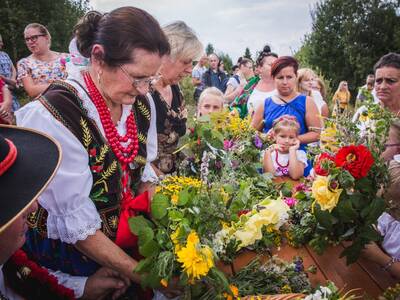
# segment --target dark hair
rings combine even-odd
[[[153,53],[157,53],[161,56],[170,53],[170,47],[168,41],[159,24],[152,16],[143,10],[133,7],[122,7],[109,12],[111,13],[102,14],[96,11],[90,11],[81,19],[75,27],[74,31],[77,41],[77,47],[80,53],[85,57],[90,58],[92,54],[92,49],[94,44],[101,44],[104,48],[104,53],[96,58],[102,60],[107,65],[111,67],[115,67],[122,64],[132,62],[132,53],[134,49],[143,49]]]
[[[233,65],[232,68],[232,72],[233,72],[239,68],[239,66],[237,65]]]
[[[242,66],[248,64],[246,63],[250,63],[253,64],[252,60],[248,58],[244,57],[239,57],[237,64],[239,68]]]
[[[281,56],[272,64],[271,69],[271,75],[272,77],[276,77],[277,75],[282,69],[290,66],[293,67],[294,71],[294,72],[297,76],[298,65],[299,67],[297,60],[294,58],[290,56]]]
[[[392,67],[398,69],[400,69],[400,54],[391,52],[381,57],[378,61],[374,66],[374,71],[375,71],[380,68],[387,67]]]
[[[260,52],[258,57],[256,61],[256,66],[262,66],[264,62],[264,58],[271,56],[277,58],[278,58],[278,55],[275,53],[271,52],[270,46],[266,45],[261,52]]]

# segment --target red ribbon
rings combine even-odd
[[[136,216],[137,212],[141,212],[150,213],[150,206],[149,195],[147,191],[134,198],[131,193],[126,193],[124,194],[121,206],[121,210],[118,227],[116,235],[116,239],[115,243],[122,248],[134,248],[137,244],[137,237],[130,230],[128,221],[130,217]]]

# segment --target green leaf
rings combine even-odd
[[[143,245],[152,240],[153,240],[154,236],[154,234],[153,230],[149,227],[146,227],[139,230],[138,238],[139,240],[139,246]]]
[[[134,272],[139,273],[144,273],[148,271],[152,268],[152,262],[154,261],[154,257],[148,257],[139,261],[137,265],[134,270]]]
[[[173,209],[168,211],[168,218],[172,221],[176,222],[182,220],[182,219],[184,216],[183,212],[180,211],[175,209]]]
[[[168,207],[171,205],[167,196],[162,194],[156,194],[153,198],[151,205],[151,212],[153,217],[157,220],[159,220],[166,216]]]
[[[157,262],[158,268],[159,270],[158,275],[162,278],[170,278],[172,274],[173,270],[174,255],[172,252],[168,251],[163,251],[158,255]]]
[[[328,211],[320,209],[319,205],[316,205],[315,210],[315,216],[317,220],[317,221],[320,225],[320,226],[329,231],[333,230],[332,229],[333,223],[333,217]]]
[[[187,189],[182,189],[184,190],[180,191],[179,195],[178,206],[182,206],[186,205],[186,204],[190,199],[190,195]]]
[[[139,252],[142,256],[146,257],[153,256],[159,252],[160,250],[159,246],[156,241],[152,240],[151,240],[146,243],[140,246],[139,244]]]
[[[128,221],[131,232],[136,235],[139,235],[140,230],[141,230],[148,227],[153,228],[153,224],[142,216],[134,216],[136,217],[131,217]]]
[[[369,241],[378,241],[381,239],[381,235],[371,226],[363,227],[360,233],[359,238],[361,238],[365,239]]]
[[[369,210],[365,221],[370,224],[375,222],[384,211],[385,207],[385,203],[383,199],[379,197],[375,197],[377,198],[374,198],[369,206]]]
[[[335,213],[339,214],[338,219],[342,222],[350,222],[353,220],[357,218],[357,213],[353,208],[350,199],[347,198],[349,197],[344,197],[343,198],[344,194],[340,199],[338,204],[335,209]]]

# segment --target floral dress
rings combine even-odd
[[[27,57],[20,60],[17,64],[17,83],[19,87],[23,87],[22,79],[26,77],[31,76],[35,84],[47,84],[55,80],[66,79],[67,75],[65,64],[65,60],[69,54],[62,53],[58,53],[56,59],[50,62],[42,61],[36,59],[31,55]]]
[[[157,91],[152,92],[152,96],[155,103],[157,114],[157,126],[158,148],[158,154],[157,158],[154,162],[157,168],[165,174],[169,174],[175,171],[177,154],[172,153],[176,150],[180,137],[186,133],[186,129],[187,111],[183,97],[183,96],[178,85],[171,85],[173,96],[173,98],[170,106]]]

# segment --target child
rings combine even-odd
[[[204,90],[200,95],[197,110],[197,116],[199,117],[210,114],[210,113],[215,112],[221,112],[223,109],[224,101],[224,97],[222,92],[218,89],[214,87],[209,87]]]
[[[264,171],[271,173],[275,176],[288,176],[294,180],[298,180],[303,176],[304,170],[307,166],[307,159],[306,154],[303,150],[299,150],[300,143],[298,136],[300,125],[294,116],[284,115],[274,121],[272,129],[272,135],[276,143],[266,150],[264,156]]]

